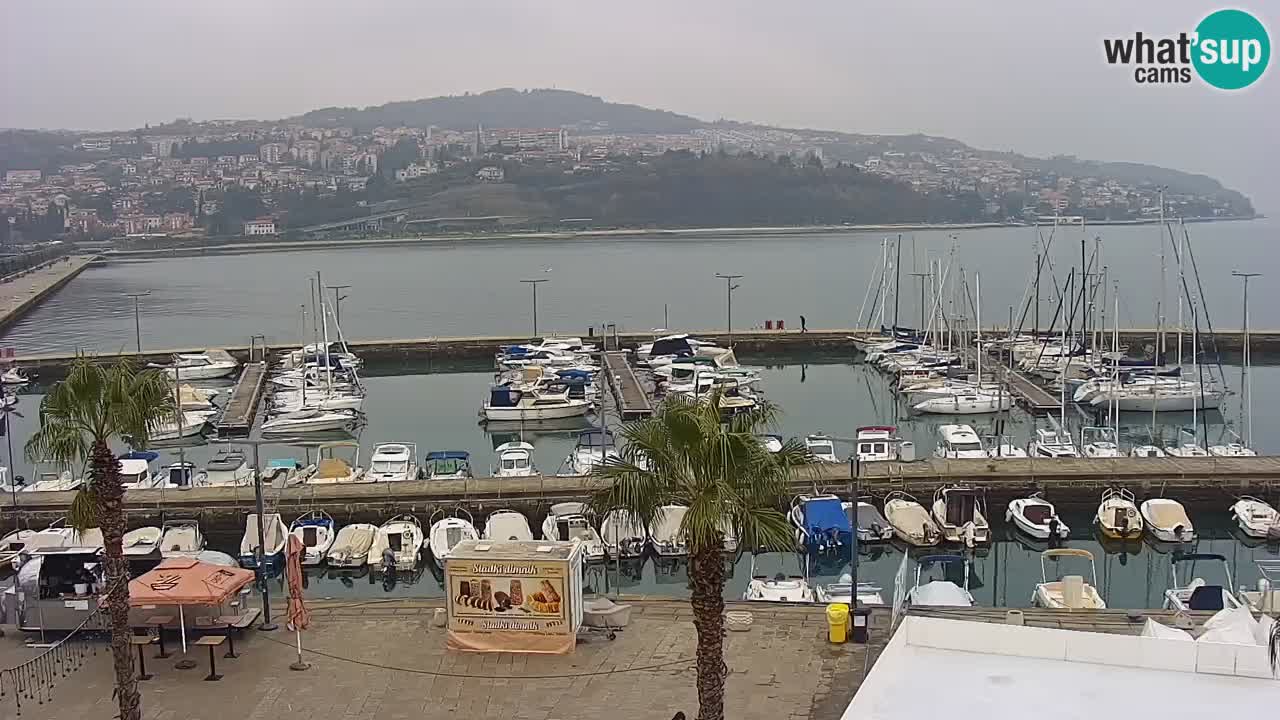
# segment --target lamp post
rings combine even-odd
[[[1258,277],[1262,273],[1250,272],[1245,272],[1233,270],[1231,276],[1243,278],[1243,304],[1242,314],[1243,352],[1241,372],[1241,384],[1240,391],[1243,399],[1242,406],[1245,422],[1242,435],[1243,444],[1247,447],[1251,447],[1252,421],[1252,400],[1248,374],[1251,363],[1249,320],[1248,291],[1249,278]]]
[[[732,345],[732,292],[741,286],[734,284],[734,280],[740,279],[744,275],[734,274],[716,273],[715,276],[726,280],[727,302],[727,331],[730,341],[730,345]]]
[[[523,279],[519,282],[526,283],[530,285],[532,289],[532,317],[533,335],[538,336],[537,307],[537,288],[540,283],[548,282],[549,278],[542,278],[540,279]]]
[[[279,626],[272,621],[270,613],[269,588],[264,572],[265,558],[265,531],[263,519],[265,513],[262,482],[264,473],[260,461],[260,446],[265,445],[295,445],[302,441],[293,438],[266,440],[237,440],[232,442],[239,445],[247,445],[252,447],[256,512],[258,516],[258,542],[255,550],[256,570],[261,596],[261,604],[263,621],[259,629],[266,631],[276,630]]]
[[[141,351],[140,328],[139,303],[139,299],[151,295],[151,290],[139,293],[125,293],[126,297],[132,298],[134,303],[135,327],[135,335],[137,351],[140,355]]]
[[[341,325],[340,305],[341,301],[347,299],[348,295],[339,295],[340,290],[350,289],[351,285],[328,285],[327,288],[333,291],[334,295],[334,311],[335,321],[340,328]]]

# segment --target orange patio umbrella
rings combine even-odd
[[[252,570],[213,564],[186,557],[176,557],[164,560],[152,570],[129,582],[130,605],[135,606],[160,605],[178,605],[184,653],[186,649],[184,605],[221,605],[256,579]]]

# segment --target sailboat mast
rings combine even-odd
[[[983,377],[982,376],[982,357],[984,353],[981,340],[981,296],[980,273],[975,273],[975,291],[977,300],[975,310],[976,333],[975,334],[975,345],[977,357],[977,365],[976,363],[978,390],[981,390]]]
[[[888,256],[887,251],[887,238],[882,239],[882,262],[880,282],[880,294],[879,323],[882,332],[885,325],[885,308],[887,296],[887,286],[888,282],[887,275]]]
[[[1183,363],[1183,333],[1185,325],[1183,314],[1183,296],[1185,285],[1185,265],[1184,261],[1186,248],[1185,235],[1179,240],[1181,247],[1177,253],[1178,273],[1178,286],[1177,290],[1178,302],[1177,362],[1180,367]],[[1192,351],[1196,352],[1194,337]],[[1193,307],[1190,312],[1194,313]]]
[[[899,304],[900,290],[901,268],[901,234],[899,234],[895,246],[895,259],[894,263],[895,267],[894,298],[893,327],[895,331],[895,336],[899,320]]]
[[[327,396],[332,397],[333,393],[332,384],[332,373],[329,350],[329,341],[327,325],[327,320],[328,312],[322,312],[321,322],[323,333],[323,351],[326,379],[326,386]],[[316,284],[317,288],[322,288],[320,271],[316,271]],[[321,310],[326,309],[324,300],[321,297]]]
[[[1166,231],[1165,214],[1164,187],[1162,186],[1158,189],[1160,237],[1160,294],[1156,310],[1158,359],[1162,361],[1167,349],[1165,340],[1164,321],[1164,309],[1166,305],[1166,287],[1167,283],[1166,276],[1167,268],[1164,238]]]

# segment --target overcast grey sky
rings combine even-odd
[[[1260,209],[1280,213],[1280,148],[1273,129],[1280,114],[1280,71],[1273,66],[1256,86],[1236,94],[1214,91],[1202,85],[1138,86],[1128,70],[1104,64],[1102,37],[1191,31],[1203,16],[1223,5],[1191,0],[1123,2],[1096,0],[1056,3],[1022,0],[936,1],[811,0],[747,3],[737,0],[537,0],[3,0],[0,4],[0,127],[127,128],[176,118],[276,118],[328,105],[362,105],[504,87],[558,87],[711,119],[722,117],[788,126],[889,133],[922,132],[953,137],[981,147],[1041,155],[1062,152],[1091,158],[1148,162],[1208,173],[1252,196]],[[1277,13],[1255,2],[1253,10],[1275,35]]]

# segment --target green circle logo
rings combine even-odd
[[[1217,10],[1204,18],[1196,28],[1197,38],[1192,61],[1199,76],[1211,86],[1225,90],[1235,90],[1247,87],[1261,77],[1268,64],[1270,53],[1269,37],[1263,24],[1249,13],[1234,9]]]

